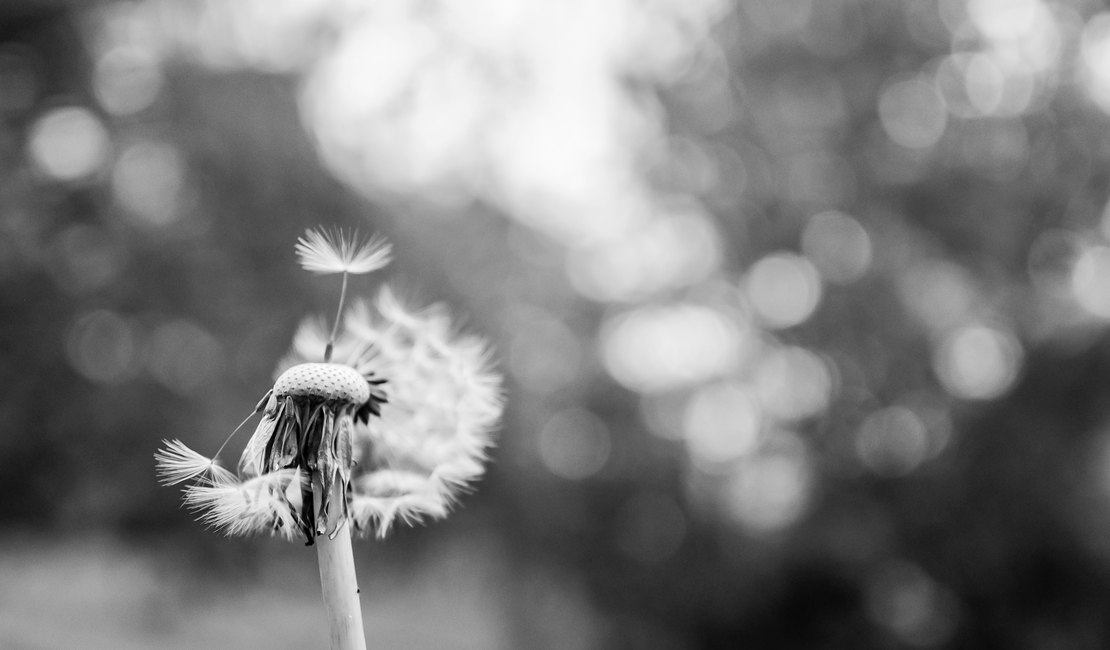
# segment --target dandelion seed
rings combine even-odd
[[[295,536],[299,528],[293,505],[285,493],[298,475],[297,471],[288,469],[262,475],[244,482],[211,486],[195,485],[186,489],[185,502],[187,506],[200,513],[200,521],[229,535],[244,535],[269,530],[290,539]]]
[[[320,274],[332,274],[341,273],[358,275],[368,273],[384,267],[391,261],[391,245],[379,236],[363,240],[354,235],[346,235],[339,231],[328,232],[317,229],[310,229],[298,240],[295,249],[301,265],[306,270]]]
[[[212,483],[219,485],[233,482],[237,479],[233,473],[219,465],[216,460],[206,457],[191,449],[178,440],[164,441],[166,448],[155,453],[156,469],[160,483],[167,486],[176,485],[192,479],[205,478]]]

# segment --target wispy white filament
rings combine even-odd
[[[329,232],[318,229],[309,229],[294,247],[301,266],[306,270],[320,274],[334,274],[338,273],[363,274],[382,268],[391,261],[391,245],[383,238],[376,236],[369,239],[362,239],[354,234],[346,235],[340,231]]]
[[[217,485],[228,484],[237,480],[233,473],[219,465],[215,459],[206,457],[191,449],[178,440],[168,441],[163,440],[165,448],[157,451],[154,456],[156,460],[156,471],[160,483],[167,486],[175,485],[192,479],[203,478]]]
[[[298,475],[298,470],[288,469],[265,474],[245,481],[219,485],[197,485],[188,487],[185,492],[185,504],[199,513],[199,521],[230,535],[247,535],[259,532],[272,531],[291,539],[299,532],[296,515],[285,491]]]

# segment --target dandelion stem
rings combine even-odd
[[[345,270],[342,275],[342,282],[338,308],[336,317],[329,338],[326,348],[324,362],[330,362],[334,345],[343,311],[348,282],[348,274]]]
[[[366,650],[366,644],[363,629],[361,608],[353,558],[350,525],[345,521],[333,540],[327,535],[317,536],[316,542],[323,597],[328,616],[332,650]]]

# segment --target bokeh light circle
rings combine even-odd
[[[1019,342],[1007,331],[982,325],[968,325],[953,329],[940,340],[934,355],[934,368],[944,388],[954,396],[966,399],[990,399],[1000,396],[1009,390],[1018,376],[1023,360],[1023,351]]]
[[[756,366],[754,372],[755,390],[765,410],[773,416],[783,420],[796,420],[814,416],[823,412],[829,405],[834,385],[831,371],[825,360],[813,352],[802,347],[789,346],[767,350]]]
[[[114,383],[129,378],[133,374],[139,350],[135,329],[130,322],[119,314],[108,310],[96,310],[80,316],[72,325],[66,338],[66,350],[69,361],[73,368],[86,378],[97,383]]]
[[[101,106],[107,111],[116,115],[130,115],[147,108],[157,97],[163,82],[161,70],[157,60],[149,51],[136,47],[120,46],[107,51],[97,60],[93,78],[94,91]]]
[[[1088,246],[1077,256],[1070,278],[1070,286],[1073,297],[1084,310],[1102,319],[1110,320],[1110,287],[1106,281],[1110,276],[1110,246]]]
[[[602,358],[606,368],[617,381],[634,391],[647,392],[670,389],[692,384],[726,373],[735,366],[744,343],[743,336],[735,321],[719,311],[710,307],[691,304],[655,305],[629,311],[612,318],[603,326],[600,338]]]
[[[683,427],[690,453],[695,460],[707,463],[720,463],[732,460],[753,450],[758,442],[762,420],[762,410],[757,397],[745,386],[732,382],[706,386],[700,389],[692,396],[685,409]]]
[[[876,623],[888,630],[901,641],[913,647],[942,647],[955,631],[958,606],[950,590],[933,579],[917,566],[908,562],[895,560],[883,563],[868,580],[865,597],[868,615]]]
[[[804,257],[792,253],[780,252],[771,254],[759,260],[752,266],[743,282],[745,293],[753,311],[767,327],[774,329],[788,328],[803,323],[814,313],[822,297],[822,287],[820,275],[812,263]]]
[[[738,465],[726,482],[722,493],[724,510],[735,522],[750,533],[758,535],[771,534],[783,530],[797,522],[805,513],[810,503],[814,479],[813,472],[804,449],[799,444],[799,449],[789,449],[758,454],[747,458]]]
[[[135,222],[147,227],[157,228],[169,225],[180,217],[181,201],[185,183],[185,163],[175,147],[165,142],[144,140],[130,144],[123,150],[112,171],[111,184],[115,195],[120,204],[126,208]]]
[[[109,135],[103,123],[87,108],[76,106],[54,108],[40,117],[31,128],[28,147],[31,159],[38,169],[46,175],[60,181],[76,181],[92,175],[100,170],[108,157],[110,146]]]
[[[851,216],[838,211],[825,211],[812,216],[802,232],[802,249],[804,254],[816,267],[826,281],[838,284],[848,284],[857,280],[865,274],[871,265],[873,253],[871,237],[863,226]]]
[[[880,95],[878,109],[881,124],[891,140],[900,145],[912,149],[922,149],[931,147],[937,144],[944,132],[947,124],[947,110],[942,97],[933,85],[917,79],[895,81],[886,87]]]
[[[918,415],[911,410],[901,406],[893,406],[873,412],[864,420],[856,434],[856,452],[862,463],[877,474],[888,476],[899,476],[907,474],[919,466],[926,458],[930,450],[930,441],[926,426]]]
[[[553,475],[572,480],[582,480],[594,475],[602,469],[608,461],[612,444],[608,428],[598,417],[589,411],[579,408],[568,408],[553,415],[539,432],[538,451],[541,462]]]

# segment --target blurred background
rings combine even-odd
[[[275,539],[225,539],[193,522],[175,490],[156,485],[151,454],[168,437],[210,454],[272,384],[272,373],[302,316],[334,309],[338,285],[298,270],[292,245],[305,228],[324,223],[384,234],[395,243],[396,263],[352,287],[369,295],[384,278],[418,302],[445,301],[467,329],[494,342],[510,401],[488,475],[449,519],[356,545],[370,647],[416,649],[980,648],[1091,649],[1110,647],[1110,11],[1094,0],[477,0],[163,0],[123,1],[3,0],[0,11],[0,645],[4,648],[311,648],[327,643],[313,552]],[[246,435],[225,454],[234,463]]]

